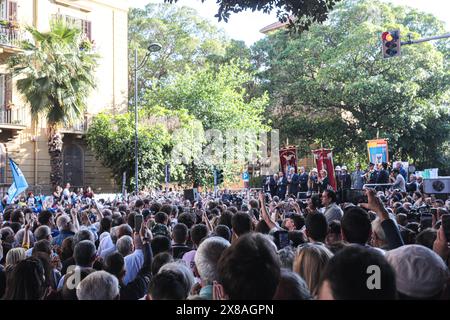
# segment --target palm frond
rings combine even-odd
[[[82,40],[81,31],[77,28],[60,21],[54,21],[49,32],[43,33],[32,27],[27,27],[27,31],[31,34],[33,41],[24,42],[23,46],[25,53],[11,57],[8,64],[15,75],[21,75],[21,79],[17,80],[17,88],[29,104],[32,116],[36,117],[41,114],[45,116],[50,126],[76,121],[82,117],[86,107],[86,103],[89,93],[95,86],[94,74],[99,56],[94,53],[84,50],[80,50],[80,44]]]

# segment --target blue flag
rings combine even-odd
[[[13,178],[13,182],[8,191],[8,195],[9,195],[7,203],[10,204],[13,199],[28,188],[28,184],[22,172],[15,162],[11,159],[10,160],[10,166]]]

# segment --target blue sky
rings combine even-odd
[[[200,16],[210,20],[224,30],[228,37],[239,40],[244,40],[248,46],[265,36],[258,31],[263,27],[278,20],[275,14],[269,15],[258,12],[243,12],[236,14],[232,14],[228,23],[222,22],[219,23],[214,16],[217,11],[217,5],[215,0],[206,0],[204,4],[199,0],[179,0],[176,5],[181,6],[187,6],[196,9]],[[391,2],[397,5],[406,5],[435,15],[441,20],[445,22],[448,30],[450,27],[450,0],[384,0],[387,2]],[[136,7],[142,7],[149,3],[163,3],[163,0],[131,0],[132,5]]]

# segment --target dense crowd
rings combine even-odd
[[[389,186],[381,189],[367,188],[365,203],[339,201],[339,195],[324,184],[324,174],[317,181],[317,190],[311,181],[314,172],[307,174],[303,170],[297,175],[306,174],[306,196],[296,197],[305,188],[303,180],[293,187],[293,175],[278,176],[276,189],[271,188],[269,176],[266,192],[236,192],[225,190],[216,194],[203,192],[193,203],[183,198],[183,194],[175,191],[156,191],[113,200],[95,199],[92,190],[73,190],[68,184],[64,189],[59,187],[45,201],[31,193],[9,205],[5,204],[1,217],[0,276],[0,295],[6,300],[24,299],[69,300],[155,300],[290,299],[299,300],[322,299],[449,299],[449,235],[446,226],[450,205],[450,199],[441,199],[422,193],[418,182],[413,191],[397,176],[403,173],[397,168],[387,175]],[[381,169],[375,174],[368,170],[349,174],[349,179],[344,177],[340,188],[358,189],[380,176]],[[287,181],[285,190],[278,183],[284,177]]]

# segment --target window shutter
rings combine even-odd
[[[13,1],[9,1],[8,4],[8,16],[10,21],[17,21],[17,2]]]
[[[92,41],[92,25],[91,21],[88,21],[84,20],[83,23],[83,31],[87,38]]]
[[[5,83],[4,90],[5,88],[4,96],[5,98],[4,103],[7,109],[8,108],[11,106],[12,102],[12,75],[10,74],[6,74],[5,77]]]

